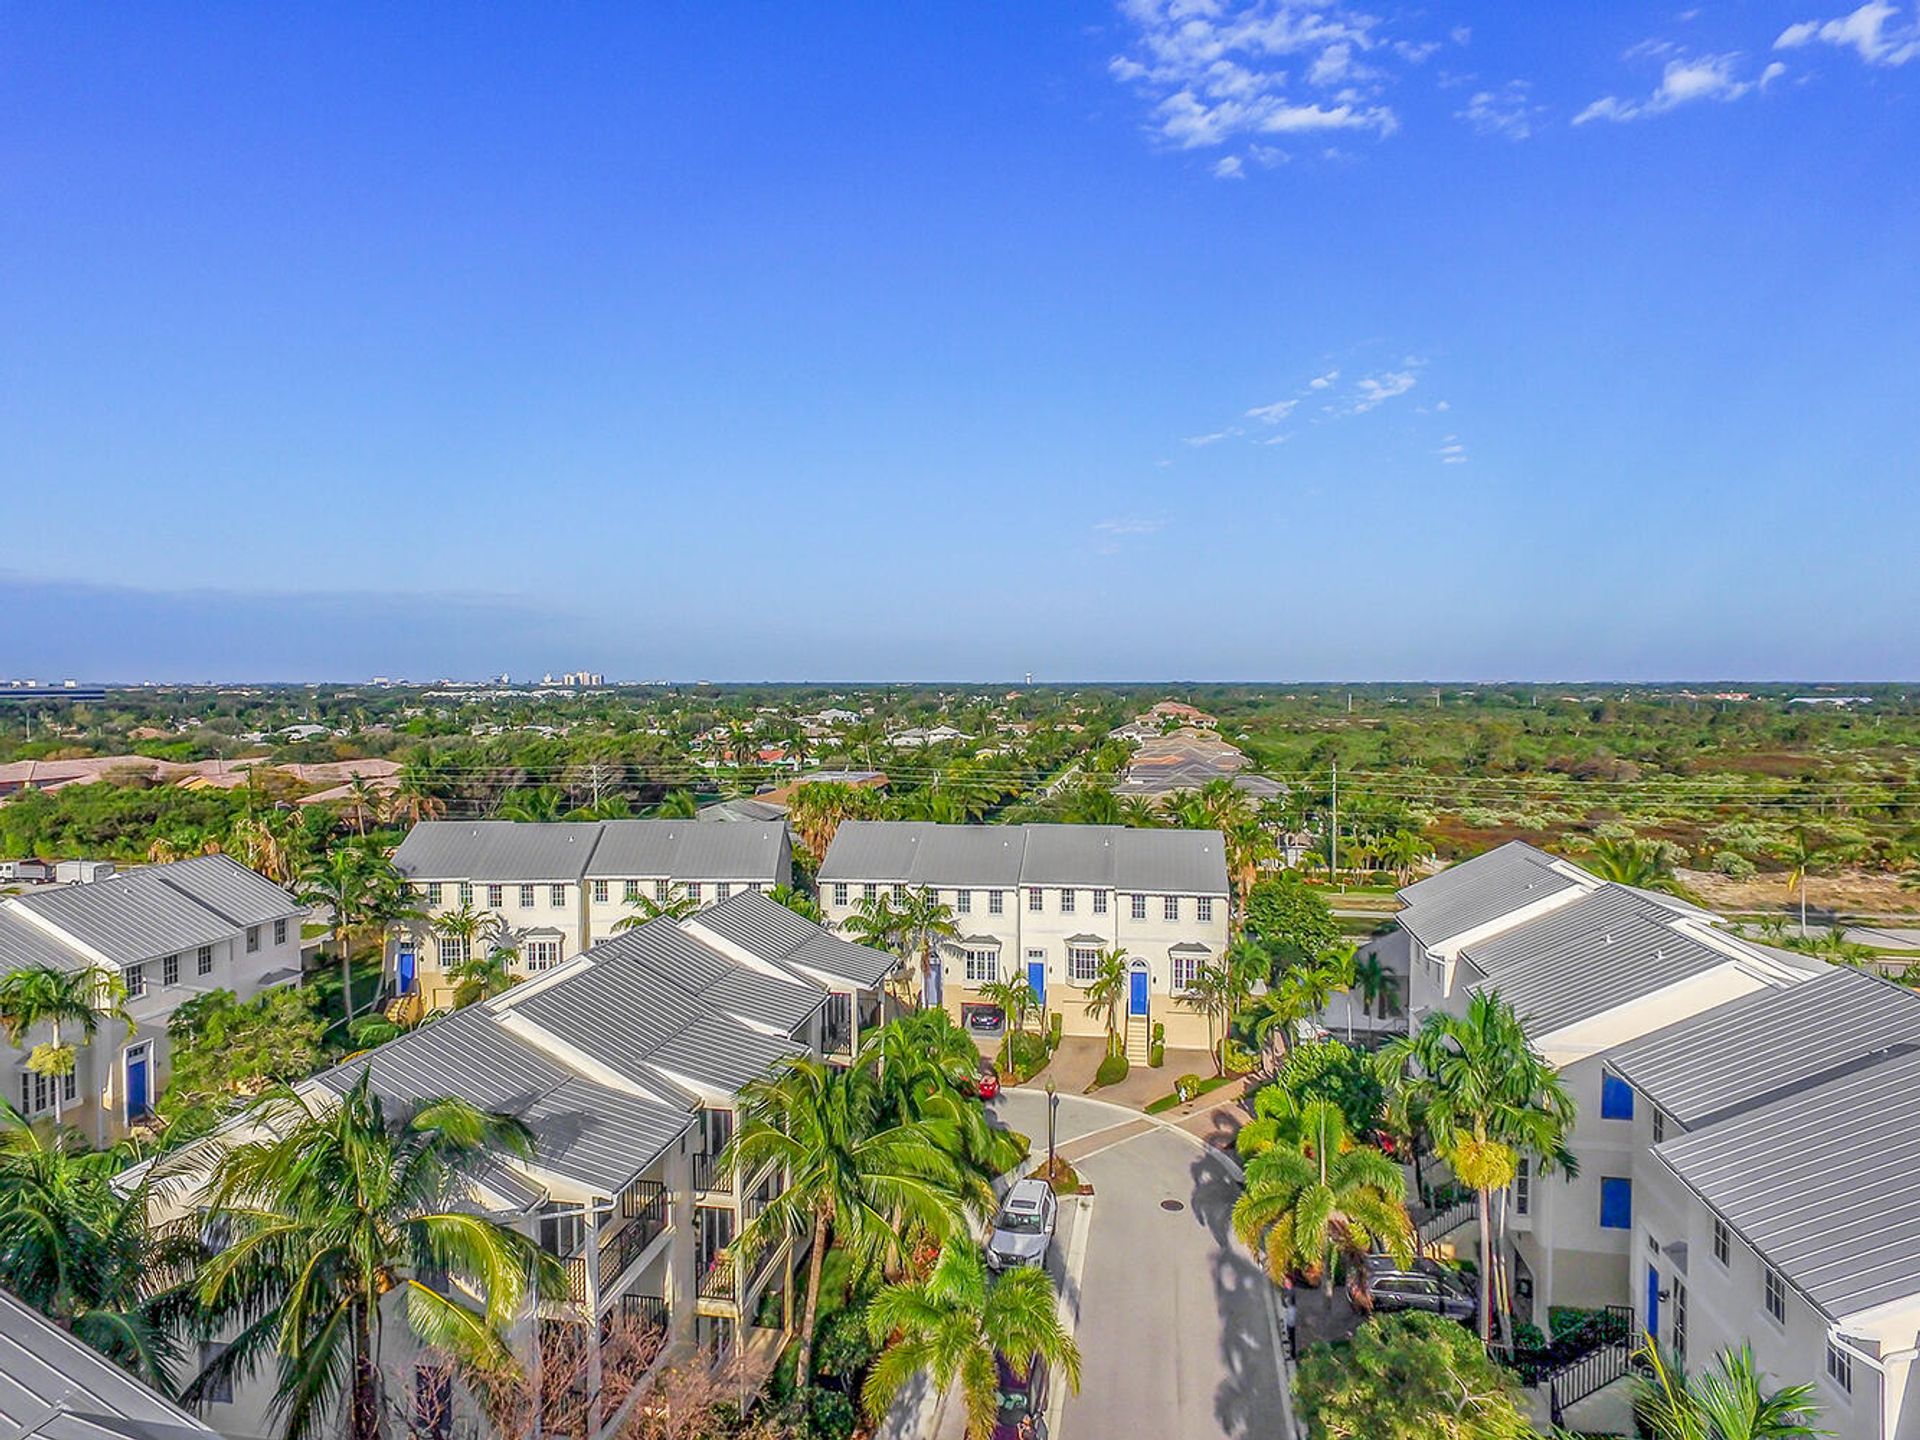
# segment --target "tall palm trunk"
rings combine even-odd
[[[1478,1226],[1481,1252],[1480,1277],[1480,1329],[1483,1342],[1491,1345],[1493,1331],[1493,1307],[1494,1297],[1493,1276],[1494,1262],[1491,1221],[1491,1191],[1482,1189],[1477,1192],[1478,1202]]]
[[[51,1077],[53,1087],[54,1119],[56,1128],[61,1124],[63,1112],[63,1096],[66,1079],[65,1074],[57,1074]],[[52,1021],[52,1042],[55,1054],[60,1053],[62,1038],[60,1022],[57,1018]],[[75,1067],[77,1071],[77,1053],[75,1059]]]
[[[353,1019],[353,1010],[350,967],[350,944],[347,930],[344,926],[336,929],[336,941],[338,946],[342,973],[343,1015],[343,1034]]]
[[[797,1389],[804,1390],[810,1383],[810,1369],[821,1279],[828,1229],[828,1215],[824,1209],[816,1213],[808,1272],[807,1288],[799,1350],[796,1357],[795,1384]]]
[[[384,1433],[380,1377],[372,1312],[373,1301],[354,1301],[352,1321],[355,1337],[352,1382],[350,1432],[354,1440],[379,1440]]]

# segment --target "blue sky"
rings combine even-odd
[[[626,678],[1812,678],[1920,677],[1910,571],[1920,509],[1920,27],[1913,4],[1333,7],[1133,0],[1044,6],[13,6],[0,15],[0,600],[11,601],[0,672],[112,678],[322,678],[595,668]]]

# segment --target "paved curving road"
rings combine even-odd
[[[1052,1440],[1248,1440],[1252,1437],[1290,1438],[1271,1285],[1231,1234],[1228,1216],[1239,1186],[1226,1160],[1184,1134],[1080,1097],[1061,1096],[1057,1118],[1059,1144],[1096,1192],[1091,1204],[1067,1211],[1051,1263],[1073,1313],[1084,1365],[1081,1392],[1056,1406]],[[1004,1122],[1032,1137],[1036,1158],[1045,1153],[1045,1094],[1023,1089],[1008,1092],[995,1107]]]

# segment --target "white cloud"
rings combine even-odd
[[[1096,533],[1112,536],[1141,535],[1156,533],[1165,527],[1166,522],[1163,518],[1121,517],[1099,521],[1092,527]]]
[[[1249,409],[1245,413],[1246,417],[1271,425],[1280,423],[1294,410],[1299,402],[1295,398]]]
[[[1392,47],[1393,51],[1410,64],[1422,64],[1443,47],[1440,41],[1411,42],[1405,41],[1394,41]]]
[[[1467,457],[1465,446],[1458,441],[1458,437],[1454,435],[1444,436],[1442,444],[1436,452],[1443,464],[1451,465],[1466,463]]]
[[[1238,428],[1230,428],[1221,431],[1205,434],[1186,437],[1184,443],[1191,447],[1198,448],[1209,446],[1242,433]]]
[[[1150,101],[1149,127],[1158,139],[1179,149],[1211,148],[1238,139],[1343,130],[1367,131],[1383,138],[1398,129],[1398,118],[1382,97],[1388,77],[1375,60],[1394,58],[1415,64],[1429,53],[1424,45],[1385,37],[1376,18],[1347,11],[1337,4],[1322,9],[1290,0],[1120,0],[1120,11],[1133,32],[1128,50],[1109,60],[1109,75]],[[1297,87],[1304,84],[1326,93],[1325,100],[1304,98]],[[1241,168],[1215,169],[1224,178],[1244,174]]]
[[[1338,380],[1340,372],[1337,368],[1309,381],[1308,389],[1317,391],[1325,390]]]
[[[1432,408],[1437,413],[1444,413],[1450,410],[1451,406],[1449,401],[1443,399],[1436,402]]]
[[[1733,53],[1692,57],[1675,54],[1671,43],[1649,41],[1626,52],[1629,59],[1670,54],[1653,94],[1643,100],[1626,100],[1610,95],[1592,102],[1575,116],[1572,122],[1576,126],[1599,120],[1622,122],[1660,114],[1686,104],[1703,100],[1734,101],[1778,77],[1784,68],[1771,64],[1759,79],[1740,79],[1735,72],[1742,57]]]
[[[1898,7],[1881,0],[1870,0],[1845,16],[1825,21],[1807,21],[1788,26],[1773,43],[1775,49],[1794,49],[1817,43],[1853,49],[1865,63],[1892,66],[1904,64],[1920,55],[1920,9],[1913,20],[1889,29],[1888,22],[1900,13]]]
[[[1411,369],[1362,378],[1356,385],[1357,394],[1348,407],[1347,414],[1364,414],[1388,400],[1404,394],[1413,389],[1418,381]]]
[[[1545,108],[1531,103],[1529,82],[1514,79],[1499,90],[1483,90],[1472,94],[1463,110],[1455,112],[1455,118],[1465,120],[1479,133],[1487,135],[1502,135],[1515,140],[1523,140],[1531,137],[1533,118]]]
[[[1450,40],[1456,45],[1464,47],[1470,43],[1472,31],[1470,26],[1455,26],[1449,33]]]
[[[1230,155],[1221,158],[1212,168],[1212,174],[1218,179],[1244,179],[1243,162],[1239,156]]]

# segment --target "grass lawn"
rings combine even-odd
[[[343,1022],[340,969],[337,960],[328,959],[319,969],[309,972],[305,982],[307,987],[318,996],[321,1012],[332,1029]],[[382,965],[378,956],[356,960],[352,966],[352,984],[356,1014],[364,1014],[379,991],[382,979]]]

